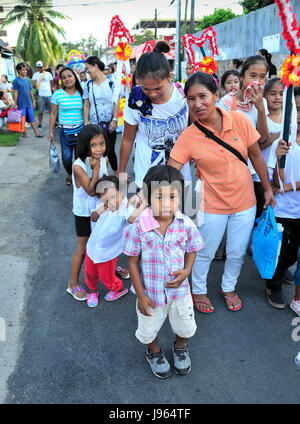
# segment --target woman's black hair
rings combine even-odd
[[[70,67],[64,66],[60,72],[60,78],[62,82],[62,89],[64,89],[65,88],[63,84],[62,75],[62,73],[66,71],[70,71],[73,75],[75,78],[75,87],[78,92],[79,90],[79,92],[82,98],[83,92],[83,90],[77,75],[74,70]]]
[[[65,64],[58,64],[55,69],[56,70],[58,70],[61,66],[63,69],[64,65]]]
[[[112,72],[110,73],[114,73],[115,71],[114,72],[114,67],[112,63],[110,64],[106,67],[111,68]]]
[[[271,65],[271,63],[272,55],[267,51],[269,50],[263,49],[259,49],[259,51],[261,54],[266,60],[269,66]]]
[[[170,50],[170,46],[164,41],[158,41],[153,51],[142,54],[137,63],[136,70],[137,78],[142,79],[149,77],[155,80],[161,80],[168,79],[170,75],[170,67],[169,63],[167,59],[163,53],[168,53]]]
[[[76,155],[84,162],[86,158],[90,156],[90,143],[91,139],[100,135],[104,135],[103,136],[107,145],[107,136],[105,131],[97,124],[89,124],[84,126],[84,127],[80,132],[78,137],[78,141],[76,147]]]
[[[239,68],[243,63],[241,60],[237,59],[232,59],[232,63],[235,65],[237,70],[239,69]]]
[[[150,168],[146,174],[143,181],[143,192],[149,206],[151,206],[151,196],[153,191],[160,187],[164,185],[171,185],[178,190],[181,198],[183,199],[184,191],[184,179],[180,171],[173,167],[169,165],[157,165]]]
[[[240,74],[237,70],[229,69],[231,70],[227,70],[222,74],[221,81],[221,86],[224,90],[225,86],[224,88],[227,78],[231,75],[237,76],[240,82]]]
[[[300,96],[300,86],[296,86],[295,88],[294,86],[294,97],[299,96]]]
[[[266,60],[263,56],[259,55],[255,55],[247,58],[243,64],[241,71],[241,76],[244,76],[245,73],[249,67],[260,62],[264,64],[266,67],[266,71],[270,70],[269,69],[269,66]]]
[[[99,70],[103,72],[103,71],[105,68],[105,64],[96,56],[90,56],[85,60],[85,64],[86,63],[92,66],[98,66]]]
[[[120,191],[120,187],[119,178],[113,175],[109,176],[105,175],[96,182],[95,187],[95,192],[97,197],[101,197],[101,195],[103,195],[107,189],[111,188],[112,184],[116,191]]]
[[[283,85],[281,78],[277,77],[276,77],[269,79],[264,86],[263,95],[265,97],[275,84],[279,82]]]
[[[193,85],[198,84],[204,85],[212,94],[216,94],[218,90],[218,87],[216,82],[213,76],[207,73],[205,73],[200,71],[194,73],[190,76],[186,82],[184,87],[184,91],[187,97],[189,89],[193,86]]]

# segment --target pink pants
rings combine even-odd
[[[109,291],[118,291],[123,289],[123,284],[121,280],[115,275],[115,271],[117,262],[117,258],[103,263],[93,263],[93,262],[86,253],[85,264],[85,282],[89,289],[93,291],[97,291],[98,277],[101,281]]]

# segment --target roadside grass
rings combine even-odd
[[[21,133],[7,132],[1,131],[0,134],[0,147],[5,147],[14,146],[18,144],[19,139],[21,135]]]

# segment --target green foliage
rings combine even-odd
[[[274,3],[274,0],[244,0],[239,2],[239,3],[243,8],[243,13],[246,14],[247,14],[258,9],[265,7]]]
[[[143,32],[139,35],[135,35],[134,37],[134,41],[132,44],[133,46],[137,46],[142,44],[148,41],[150,41],[154,39],[154,34],[151,30],[143,29]]]
[[[234,14],[232,10],[230,9],[215,9],[213,14],[205,16],[201,19],[201,23],[200,26],[196,27],[196,31],[200,31],[205,29],[209,27],[209,26],[213,26],[220,23],[230,20],[239,16],[239,15]]]
[[[64,50],[65,59],[67,58],[67,54],[72,50],[77,50],[81,52],[79,53],[84,53],[86,57],[93,55],[100,57],[103,55],[103,50],[102,46],[98,44],[98,40],[91,33],[87,39],[83,38],[79,41],[75,42],[66,42],[62,43]]]
[[[56,37],[56,33],[65,37],[64,30],[53,21],[53,19],[66,19],[67,17],[61,13],[52,9],[52,0],[19,0],[19,5],[15,6],[6,16],[2,25],[1,29],[15,22],[24,22],[19,33],[16,48],[16,53],[21,56],[24,61],[34,66],[37,60],[41,60],[47,65],[56,64],[59,58],[63,58],[63,48]]]

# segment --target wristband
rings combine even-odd
[[[118,122],[118,118],[114,117],[113,118],[112,120]]]

